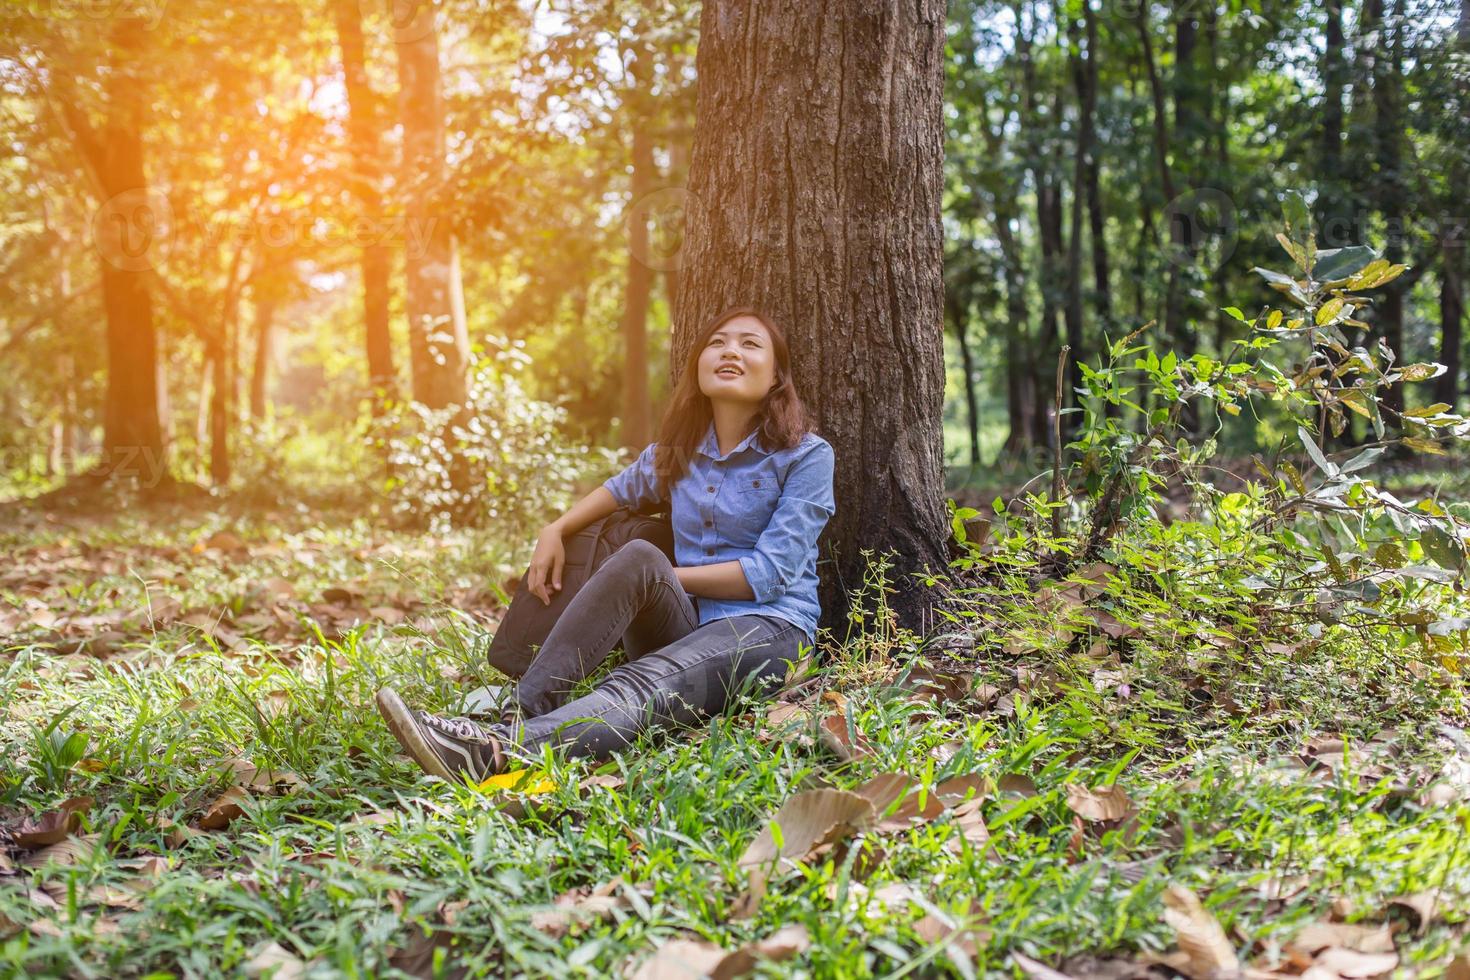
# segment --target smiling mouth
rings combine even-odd
[[[732,377],[742,375],[743,371],[734,367],[727,366],[719,369],[714,373],[718,376],[727,376]]]

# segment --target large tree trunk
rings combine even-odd
[[[111,33],[111,66],[103,85],[105,120],[100,133],[94,132],[83,111],[71,99],[63,99],[63,109],[82,153],[106,197],[92,225],[98,249],[107,343],[107,387],[105,400],[103,452],[99,469],[102,474],[132,475],[148,481],[164,473],[166,458],[159,411],[160,399],[158,344],[148,280],[160,222],[167,219],[149,193],[144,168],[144,118],[147,101],[135,71],[141,63],[146,31],[142,19],[129,17],[118,20]]]
[[[831,5],[809,2],[751,4],[737,0],[706,0],[701,17],[697,119],[690,173],[687,241],[670,367],[682,366],[696,330],[722,308],[755,303],[783,322],[789,331],[797,384],[835,449],[837,510],[823,538],[833,561],[823,563],[823,624],[833,628],[847,621],[847,591],[862,587],[866,563],[858,549],[893,553],[896,592],[891,606],[901,623],[920,630],[933,625],[931,596],[906,573],[947,565],[949,532],[942,497],[943,303],[941,222],[944,4],[941,0]]]
[[[410,323],[411,362],[414,399],[434,409],[466,401],[469,349],[457,247],[452,230],[447,188],[445,125],[435,10],[424,0],[417,0],[413,31],[399,31],[396,37],[400,86],[407,229],[411,245],[406,251],[406,305]]]
[[[381,185],[381,156],[379,103],[367,77],[361,22],[361,0],[335,0],[333,5],[344,72],[344,80],[349,109],[348,130],[353,159],[352,186],[364,220],[373,231],[361,254],[361,270],[364,305],[365,345],[369,382],[376,412],[385,396],[394,393],[395,383],[389,316],[391,251],[386,241]]]
[[[644,199],[651,189],[655,174],[652,141],[645,114],[639,110],[646,95],[640,88],[648,81],[649,71],[644,63],[647,53],[640,51],[629,71],[632,90],[626,96],[627,120],[630,130],[631,179],[629,204],[626,211],[627,249],[627,274],[621,332],[624,344],[623,401],[621,432],[623,445],[635,451],[647,445],[651,437],[651,416],[648,376],[648,313],[652,288],[647,210]]]

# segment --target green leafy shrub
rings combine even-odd
[[[572,501],[578,481],[608,470],[617,458],[611,451],[570,444],[565,434],[566,412],[561,406],[531,398],[517,375],[530,363],[522,341],[500,338],[496,353],[479,361],[471,373],[467,403],[436,410],[414,402],[392,403],[372,428],[372,440],[385,451],[388,467],[387,489],[392,513],[403,522],[441,532],[451,527],[476,527],[492,523],[514,538],[523,537]]]
[[[1388,386],[1426,381],[1445,370],[1438,364],[1397,364],[1391,349],[1353,336],[1369,326],[1355,315],[1370,303],[1369,294],[1406,271],[1364,245],[1318,251],[1305,204],[1292,198],[1278,240],[1296,267],[1291,273],[1256,270],[1286,301],[1249,317],[1235,307],[1225,311],[1251,330],[1223,356],[1160,354],[1137,342],[1145,327],[1111,344],[1102,363],[1082,367],[1083,418],[1064,477],[1007,504],[997,500],[995,520],[985,521],[974,508],[957,508],[951,521],[969,553],[957,563],[989,577],[978,601],[994,611],[996,583],[1022,594],[1068,589],[1084,620],[1106,614],[1107,634],[1228,635],[1227,646],[1249,633],[1258,649],[1278,628],[1321,639],[1327,627],[1366,628],[1419,661],[1462,674],[1470,629],[1462,597],[1467,570],[1467,513],[1463,505],[1397,498],[1375,476],[1382,460],[1414,453],[1446,454],[1470,441],[1470,422],[1443,403],[1396,410]],[[1253,457],[1244,474],[1211,463],[1224,427],[1241,414],[1273,416],[1294,439]],[[1333,449],[1354,414],[1364,419],[1369,441]],[[1190,426],[1208,400],[1218,407],[1219,427],[1200,436]],[[1046,647],[1034,638],[1021,638],[1019,647]],[[1076,603],[1079,589],[1097,602]]]

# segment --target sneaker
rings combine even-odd
[[[464,774],[476,783],[505,770],[505,757],[499,740],[479,724],[467,718],[444,718],[424,711],[409,709],[393,689],[385,687],[377,692],[376,703],[389,728],[410,756],[428,773],[456,783]]]

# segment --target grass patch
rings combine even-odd
[[[91,797],[68,848],[8,848],[0,874],[0,973],[105,976],[260,974],[273,961],[306,963],[312,975],[609,975],[675,938],[702,938],[730,950],[800,924],[811,940],[791,961],[758,963],[760,973],[826,976],[1016,976],[1015,953],[1079,970],[1077,955],[1139,961],[1175,948],[1161,897],[1171,884],[1198,892],[1243,959],[1259,960],[1314,919],[1401,923],[1393,939],[1403,969],[1431,976],[1464,946],[1470,887],[1464,794],[1470,748],[1457,742],[1464,686],[1420,666],[1394,639],[1334,625],[1317,634],[1264,637],[1236,627],[1208,596],[1121,640],[1081,628],[1062,638],[1030,589],[996,579],[966,595],[991,623],[980,645],[933,658],[966,666],[961,697],[916,698],[902,682],[898,655],[918,638],[869,634],[833,651],[790,709],[752,703],[677,738],[649,738],[601,766],[545,757],[553,790],[514,817],[499,796],[424,776],[402,756],[371,704],[376,688],[390,682],[415,704],[454,713],[467,689],[496,680],[480,659],[499,609],[496,585],[515,569],[505,548],[482,536],[425,541],[339,520],[326,527],[288,513],[258,520],[203,512],[15,525],[4,544],[19,558],[0,591],[10,634],[0,666],[0,821],[12,828],[75,797]],[[962,844],[956,818],[944,814],[897,833],[866,833],[775,877],[752,916],[733,915],[750,881],[737,861],[766,820],[793,794],[824,785],[849,790],[884,772],[905,772],[931,789],[953,776],[981,775],[1000,785],[981,805],[989,845]],[[1121,785],[1135,809],[1126,826],[1084,820],[1069,804],[1069,786],[1099,787]],[[559,897],[609,886],[615,908],[548,927]],[[872,750],[847,762],[826,749],[816,724],[835,712]],[[219,830],[198,827],[244,770],[257,783]],[[1430,891],[1437,904],[1422,929],[1389,906],[1392,897]],[[1126,626],[1151,607],[1118,585],[1112,614]],[[969,944],[926,929],[928,917],[980,930]]]

